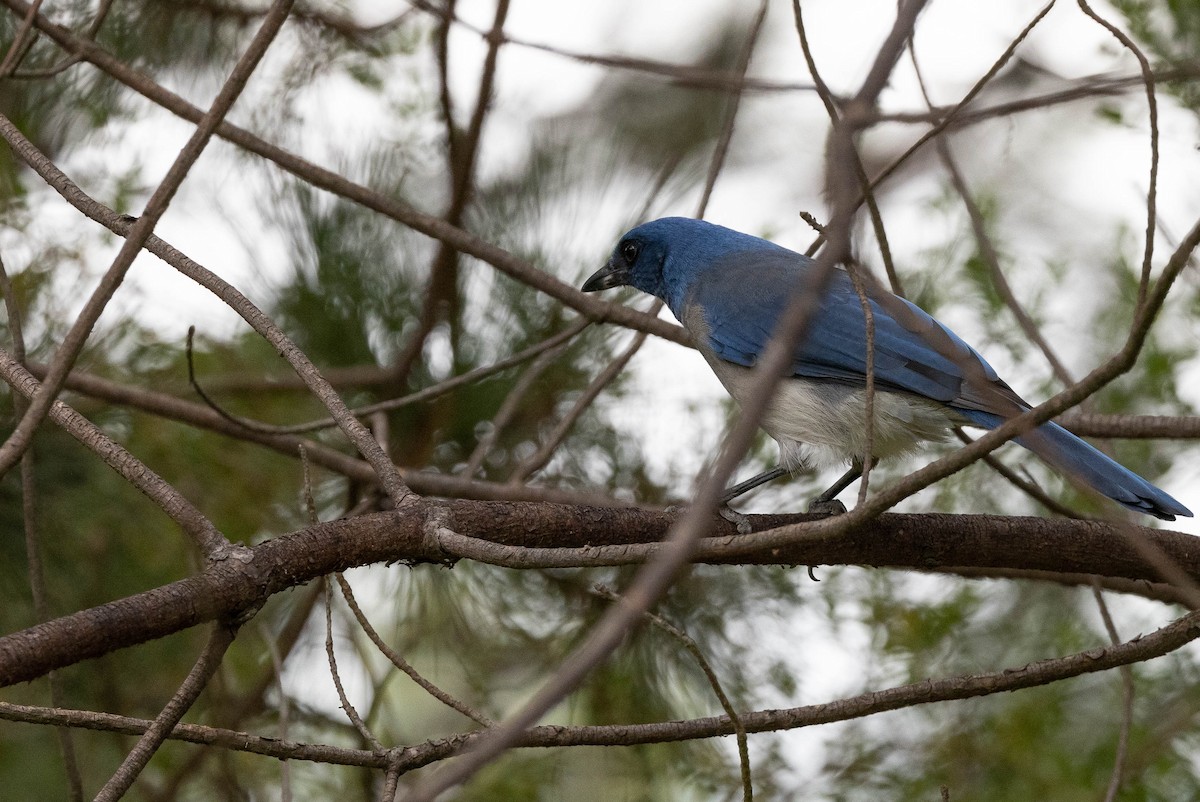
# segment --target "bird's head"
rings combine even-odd
[[[675,244],[686,240],[685,224],[697,222],[681,218],[665,218],[638,226],[623,235],[613,250],[607,263],[584,283],[581,289],[587,293],[622,286],[631,286],[666,300],[667,292],[664,277],[664,268]]]
[[[694,282],[706,271],[717,268],[729,258],[763,248],[778,249],[772,243],[720,226],[692,218],[668,217],[643,224],[622,235],[605,266],[588,278],[581,288],[585,293],[629,285],[665,300],[678,317]]]

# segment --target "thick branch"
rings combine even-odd
[[[269,596],[327,574],[362,565],[387,562],[452,562],[465,551],[448,546],[463,540],[490,549],[488,560],[522,567],[631,564],[644,561],[660,547],[659,542],[675,516],[642,510],[527,503],[458,500],[436,507],[439,525],[457,534],[440,540],[431,532],[429,506],[320,524],[264,542],[247,551],[247,558],[217,561],[197,575],[0,638],[0,687],[31,680],[51,670],[259,607]],[[694,561],[733,564],[824,565],[847,564],[928,570],[1029,569],[1154,582],[1161,577],[1126,541],[1127,530],[1152,543],[1192,579],[1200,582],[1200,539],[1182,533],[1136,527],[1119,528],[1100,522],[1011,517],[928,515],[884,515],[855,529],[845,537],[822,542],[803,542],[743,554],[731,524],[715,517],[709,531],[716,536],[700,542]],[[753,528],[761,531],[812,517],[794,516],[749,516]]]

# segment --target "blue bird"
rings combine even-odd
[[[585,293],[628,285],[663,299],[690,334],[713,371],[736,401],[745,398],[751,385],[751,369],[764,350],[792,294],[813,267],[812,259],[762,239],[699,220],[671,217],[642,224],[621,237],[606,265],[582,284]],[[964,425],[992,429],[1029,407],[971,347],[918,307],[877,287],[867,291],[874,324],[874,404],[873,459],[911,452],[922,441],[945,440],[951,426]],[[847,473],[814,501],[809,510],[827,512],[845,511],[835,496],[860,477],[867,447],[865,422],[866,326],[862,304],[847,272],[834,270],[802,342],[795,348],[789,376],[781,384],[759,425],[779,443],[781,466],[731,488],[725,501],[804,464],[808,455],[850,462]],[[1127,508],[1166,520],[1193,515],[1180,502],[1058,425],[1048,422],[1015,440],[1058,470],[1079,480]]]

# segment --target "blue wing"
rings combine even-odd
[[[999,377],[985,360],[952,332],[916,306],[894,295],[868,294],[875,330],[874,370],[876,383],[882,388],[906,391],[964,409],[1003,412],[1003,401],[1027,406]],[[699,305],[709,329],[709,344],[718,357],[750,368],[763,352],[794,289],[805,280],[813,261],[802,255],[782,250],[755,252],[713,263],[693,286],[689,305]],[[865,318],[860,299],[847,273],[835,269],[804,339],[793,353],[792,376],[860,384],[865,382],[867,345]],[[984,382],[968,381],[967,367]],[[942,351],[932,345],[932,338],[942,339]]]

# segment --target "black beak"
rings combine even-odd
[[[608,263],[585,281],[580,290],[586,292],[593,292],[629,284],[631,277],[631,272],[627,266],[616,264],[611,259]]]

